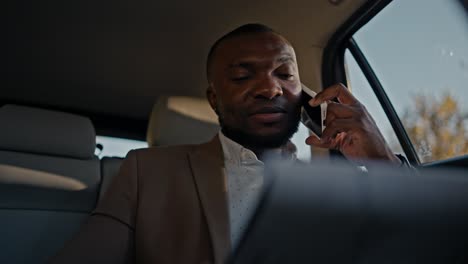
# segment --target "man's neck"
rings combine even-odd
[[[296,150],[295,146],[289,141],[285,144],[279,147],[273,148],[268,148],[251,145],[236,141],[236,140],[221,132],[225,137],[229,138],[229,139],[245,148],[250,150],[256,155],[257,159],[263,161],[269,157],[276,156],[281,156],[283,157],[295,154]]]
[[[248,146],[242,145],[243,147],[248,149],[255,153],[255,154],[259,160],[264,161],[265,158],[271,155],[281,155],[283,147],[273,148],[261,148],[253,146]]]

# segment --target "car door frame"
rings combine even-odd
[[[387,116],[407,158],[413,166],[430,167],[441,167],[445,166],[468,167],[468,155],[465,155],[449,159],[431,162],[422,164],[412,143],[398,115],[378,78],[358,45],[352,37],[358,30],[378,14],[384,8],[393,1],[391,0],[370,0],[365,3],[333,34],[324,50],[322,65],[322,77],[323,87],[327,87],[336,83],[347,83],[347,79],[345,67],[345,51],[348,49],[352,54],[382,106],[384,111]],[[338,151],[331,151],[331,155],[341,155]]]

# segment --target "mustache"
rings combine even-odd
[[[278,113],[284,113],[288,114],[297,112],[301,112],[300,111],[302,105],[301,100],[295,101],[290,101],[283,97],[276,97],[272,99],[260,98],[256,98],[250,103],[246,109],[245,113],[250,116],[251,115],[259,114]]]
[[[282,106],[275,105],[271,105],[269,106],[258,106],[248,112],[249,115],[259,114],[270,113],[286,113],[288,112],[286,108]]]
[[[275,98],[277,99],[270,100],[266,100],[258,99],[253,102],[247,109],[248,109],[247,114],[250,115],[258,114],[271,113],[287,113],[291,111],[294,107],[291,103],[285,100],[282,100],[282,98]]]

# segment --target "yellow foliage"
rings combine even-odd
[[[467,114],[463,114],[456,99],[451,94],[446,93],[442,98],[438,100],[432,96],[422,95],[414,95],[414,109],[408,109],[403,116],[402,121],[410,138],[411,139],[422,162],[427,162],[444,159],[465,154],[468,154],[468,122]]]

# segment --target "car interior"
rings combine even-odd
[[[417,168],[453,166],[463,169],[468,166],[467,152],[447,158],[422,162],[395,109],[383,90],[384,83],[380,83],[354,41],[353,34],[388,7],[402,1],[374,0],[255,1],[240,0],[232,2],[210,0],[200,1],[66,1],[9,1],[6,11],[3,70],[0,98],[0,242],[0,263],[44,263],[61,249],[86,220],[118,171],[125,154],[98,157],[99,150],[106,149],[106,145],[97,145],[96,136],[143,141],[150,147],[200,143],[211,139],[219,129],[217,118],[205,98],[207,85],[205,70],[206,57],[211,46],[219,37],[242,24],[251,23],[262,23],[271,27],[285,36],[293,45],[297,55],[302,83],[317,92],[336,82],[348,83],[347,70],[344,60],[345,49],[352,52],[384,110],[405,155],[411,164]],[[311,148],[304,144],[303,148],[313,157],[331,158],[341,155],[334,151]],[[462,1],[455,1],[463,10]]]

